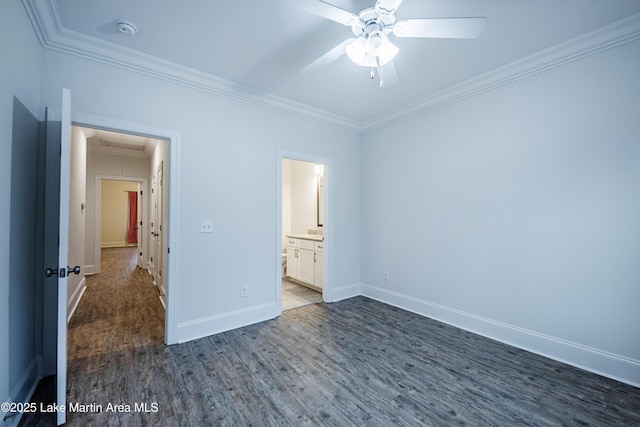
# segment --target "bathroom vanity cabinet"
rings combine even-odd
[[[316,290],[321,291],[323,282],[323,241],[315,236],[311,237],[303,236],[287,236],[287,276],[295,282]]]

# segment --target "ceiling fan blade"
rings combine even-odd
[[[355,38],[349,38],[338,45],[308,65],[300,71],[303,74],[307,74],[311,73],[320,68],[336,60],[340,57],[346,53],[346,46],[356,40]]]
[[[297,7],[307,12],[348,26],[352,26],[359,22],[358,16],[352,13],[337,7],[321,0],[296,0],[292,2]]]
[[[383,88],[389,88],[395,86],[399,84],[399,79],[396,70],[395,65],[393,60],[389,61],[389,62],[382,66],[383,74]]]
[[[394,24],[393,33],[399,37],[443,38],[473,39],[478,37],[484,28],[486,18],[482,17],[476,18],[444,18],[410,19],[399,20]]]
[[[384,14],[389,14],[394,12],[399,7],[403,0],[377,0],[375,7],[377,10]]]

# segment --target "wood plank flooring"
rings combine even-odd
[[[90,285],[70,326],[68,402],[102,405],[102,413],[68,413],[68,425],[267,426],[444,426],[459,425],[482,426],[552,426],[557,425],[640,426],[640,390],[362,297],[329,304],[320,303],[285,312],[280,318],[171,347],[162,344],[163,318],[155,288],[140,278],[136,270],[121,274],[128,282],[119,285],[104,279],[99,290]],[[106,412],[108,402],[132,405],[132,413]],[[133,412],[134,403],[146,403],[151,412]]]

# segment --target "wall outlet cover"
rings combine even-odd
[[[200,233],[212,233],[213,231],[213,222],[210,220],[202,220],[200,223]]]

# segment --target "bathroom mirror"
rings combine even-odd
[[[324,223],[325,201],[325,196],[324,179],[323,175],[317,175],[317,225],[322,227]]]

